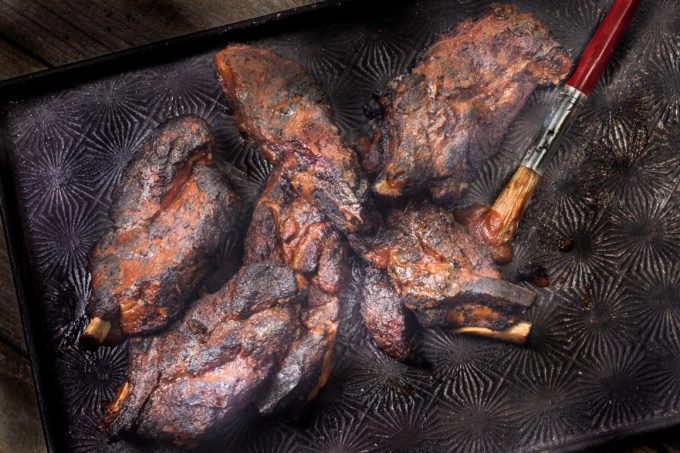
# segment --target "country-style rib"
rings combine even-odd
[[[225,234],[237,227],[240,220],[241,205],[224,176],[211,166],[212,137],[208,124],[198,117],[188,116],[172,120],[155,131],[145,143],[133,162],[126,168],[113,196],[114,201],[111,211],[113,227],[96,245],[91,255],[92,293],[86,310],[91,321],[84,335],[99,343],[117,343],[127,335],[147,334],[166,327],[170,321],[178,317],[208,270],[210,260]]]
[[[340,308],[345,296],[346,284],[350,274],[347,243],[320,211],[296,194],[289,181],[282,176],[284,170],[278,167],[272,174],[256,207],[245,245],[245,263],[269,260],[284,263],[294,270],[298,287],[307,292],[306,304],[301,316],[302,323],[300,334],[292,343],[287,356],[277,374],[257,403],[260,411],[269,412],[286,399],[297,398],[301,396],[313,397],[325,383],[330,373]]]
[[[454,31],[439,38],[409,74],[393,81],[393,88],[383,100],[385,118],[380,137],[370,159],[374,168],[382,153],[382,171],[374,186],[375,192],[384,196],[395,197],[427,189],[435,199],[445,203],[458,199],[485,159],[498,152],[500,141],[534,89],[541,84],[556,83],[568,75],[571,65],[569,55],[550,36],[545,27],[529,13],[521,13],[514,5],[495,5],[490,12],[476,20],[466,19]]]
[[[521,315],[526,308],[532,305],[535,297],[534,292],[503,280],[495,267],[492,250],[478,243],[450,212],[424,201],[411,201],[402,209],[391,209],[386,215],[385,224],[375,236],[351,236],[350,243],[372,268],[385,271],[385,276],[378,274],[380,292],[367,288],[368,294],[377,293],[380,299],[363,301],[369,306],[361,308],[368,331],[382,348],[396,357],[402,358],[406,355],[403,338],[404,315],[396,309],[395,297],[414,314],[422,326],[458,329],[520,343],[526,340],[530,326],[522,321]],[[382,306],[383,317],[374,315],[381,310],[375,305]],[[385,277],[391,282],[391,288],[386,286]]]
[[[288,104],[288,131],[297,122],[307,122],[309,114],[320,115],[317,136],[277,137],[258,137],[261,108],[255,108],[251,98],[232,97],[232,108],[240,113],[240,126],[245,135],[257,138],[262,149],[276,164],[254,209],[252,222],[245,239],[244,264],[239,274],[217,293],[202,298],[185,315],[181,322],[157,338],[133,341],[130,350],[130,376],[115,402],[109,406],[101,427],[112,436],[130,432],[142,437],[193,447],[214,433],[249,404],[255,404],[262,413],[270,412],[292,401],[313,398],[328,379],[332,364],[340,310],[350,273],[347,241],[337,229],[355,231],[363,228],[362,203],[352,190],[361,179],[356,160],[350,155],[342,156],[343,150],[327,146],[342,146],[329,122],[327,108],[317,103],[309,109],[301,108],[299,103],[310,102],[296,94],[279,91],[281,110]],[[236,55],[230,60],[230,48],[220,54],[222,64],[228,66],[238,80],[254,90],[256,80],[245,80],[239,77],[260,77],[247,70],[252,62],[243,55],[258,55],[258,49],[235,46]],[[301,77],[296,68],[287,68],[285,60],[272,57],[256,61],[259,72],[278,74],[279,90],[291,89]],[[314,160],[316,167],[301,166],[300,158]],[[303,134],[316,129],[303,127],[298,133]],[[309,148],[296,141],[312,144]]]
[[[232,45],[217,54],[215,60],[226,97],[241,130],[249,140],[258,142],[266,157],[275,164],[281,163],[287,178],[296,192],[330,219],[341,232],[355,232],[366,228],[367,183],[361,172],[358,161],[353,151],[344,144],[333,121],[329,103],[325,95],[308,74],[296,63],[280,57],[270,50],[244,45]]]
[[[172,329],[156,337],[131,339],[129,349],[129,371],[127,381],[119,390],[116,400],[108,406],[100,427],[112,437],[132,433],[142,437],[184,446],[196,446],[207,436],[214,433],[256,398],[264,385],[274,376],[290,345],[298,336],[301,304],[293,270],[282,264],[264,262],[244,266],[219,292],[199,299]]]

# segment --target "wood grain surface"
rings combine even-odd
[[[46,65],[58,66],[105,54],[235,22],[312,3],[316,0],[230,0],[224,1],[202,0],[121,0],[117,1],[91,0],[0,0],[0,34],[5,36],[31,56]]]
[[[0,80],[6,79],[53,67],[75,62],[109,53],[296,7],[316,2],[313,0],[164,0],[0,0]],[[6,248],[3,236],[0,240],[0,452],[41,452],[45,450],[34,392]],[[680,452],[680,434],[672,430],[621,441],[593,450],[598,451],[634,453],[651,452]]]
[[[46,65],[38,61],[19,49],[6,39],[0,37],[0,80],[14,77],[46,69]]]

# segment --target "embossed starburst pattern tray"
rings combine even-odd
[[[273,417],[242,416],[212,448],[219,451],[523,451],[578,448],[618,436],[680,423],[680,130],[680,4],[674,0],[643,0],[641,10],[588,106],[542,182],[516,240],[516,260],[502,271],[512,279],[541,266],[550,277],[551,287],[540,290],[539,303],[526,314],[535,326],[525,347],[454,335],[440,330],[423,331],[415,340],[422,363],[405,364],[393,361],[369,342],[351,306],[346,309],[338,347],[341,353],[328,386],[313,405]],[[126,376],[126,346],[85,351],[74,342],[80,328],[90,280],[86,269],[89,250],[110,225],[111,192],[122,171],[152,129],[170,117],[191,113],[207,118],[214,128],[220,163],[240,169],[256,191],[270,168],[241,140],[227,111],[211,60],[213,52],[235,39],[267,46],[303,65],[330,95],[338,124],[350,141],[366,132],[375,98],[392,78],[407,70],[438,33],[484,10],[488,2],[475,0],[422,0],[415,2],[358,2],[286,15],[282,22],[270,17],[258,26],[243,25],[65,70],[51,76],[9,84],[1,91],[6,102],[2,118],[3,208],[49,445],[61,451],[169,451],[168,447],[119,442],[111,445],[96,428],[102,401],[109,400]],[[537,91],[510,130],[498,155],[484,166],[465,198],[467,204],[492,201],[556,98],[554,89]],[[534,12],[576,57],[609,4],[608,0],[516,0],[520,7]],[[238,262],[234,249],[226,248],[223,257]]]

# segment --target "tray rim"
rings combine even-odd
[[[261,37],[258,33],[267,32],[276,33],[278,27],[285,31],[285,25],[311,18],[332,17],[330,10],[337,8],[346,13],[353,4],[360,11],[366,4],[358,0],[317,0],[312,3],[278,12],[246,19],[229,24],[178,36],[135,47],[0,81],[0,121],[4,121],[6,105],[19,101],[23,96],[35,96],[66,89],[74,85],[172,60],[191,56],[218,45],[225,45],[229,42]],[[5,133],[0,138],[0,216],[10,261],[10,266],[21,318],[23,334],[27,350],[46,448],[48,452],[58,452],[64,445],[66,433],[59,433],[50,404],[54,396],[45,394],[49,384],[49,372],[39,358],[45,346],[38,343],[40,333],[36,334],[38,320],[29,302],[35,296],[31,287],[31,270],[14,184],[14,176],[7,162],[9,154],[6,148],[9,140]],[[571,452],[595,447],[632,436],[651,433],[674,427],[680,427],[680,410],[672,415],[663,417],[653,416],[634,425],[613,429],[601,434],[591,430],[587,434],[577,439],[566,440],[563,444],[553,449],[539,448],[531,451]],[[396,7],[400,1],[375,0],[370,4],[382,3]]]

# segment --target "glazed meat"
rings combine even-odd
[[[245,245],[245,263],[267,260],[284,263],[295,271],[298,288],[307,292],[306,305],[301,317],[302,323],[300,334],[291,345],[289,352],[279,371],[257,403],[261,412],[268,412],[289,400],[304,396],[313,397],[328,379],[332,363],[334,343],[338,325],[338,317],[350,271],[346,241],[319,210],[297,195],[289,181],[281,175],[286,171],[280,166],[273,171],[256,207]]]
[[[283,264],[265,262],[246,265],[217,293],[203,297],[187,310],[180,322],[170,330],[156,337],[131,339],[129,349],[129,372],[127,381],[119,391],[116,400],[108,406],[100,427],[112,437],[131,432],[139,436],[184,446],[195,446],[204,438],[215,432],[249,404],[276,373],[291,344],[298,336],[301,302],[293,271]]]
[[[173,120],[162,126],[147,140],[133,162],[126,168],[114,194],[111,216],[113,227],[96,245],[91,255],[92,292],[87,309],[90,322],[85,335],[98,342],[117,343],[126,335],[146,334],[163,328],[180,314],[186,302],[193,297],[197,286],[207,271],[211,256],[226,233],[238,227],[241,204],[222,175],[210,166],[212,143],[211,133],[208,124],[198,117],[189,116]]]
[[[377,274],[379,291],[367,289],[368,295],[377,294],[377,299],[366,298],[362,311],[367,330],[384,350],[400,358],[404,358],[403,313],[396,307],[395,296],[415,315],[422,326],[453,328],[508,340],[522,342],[528,333],[528,325],[521,321],[522,312],[535,301],[533,292],[503,280],[493,265],[493,253],[485,246],[480,245],[454,217],[450,212],[423,201],[412,201],[403,209],[393,209],[387,213],[385,225],[375,236],[353,236],[350,240],[354,249],[374,268],[384,270],[391,285],[386,285],[384,276]],[[374,315],[380,311],[383,306],[384,316]]]
[[[383,153],[382,171],[374,186],[374,191],[383,196],[395,197],[427,189],[435,199],[445,203],[458,199],[483,161],[498,151],[499,145],[509,126],[537,85],[558,82],[568,74],[572,63],[567,54],[551,37],[543,25],[530,14],[520,13],[514,5],[497,5],[480,19],[463,21],[454,32],[443,36],[427,51],[422,60],[409,74],[392,82],[393,89],[383,100],[385,116],[381,137],[368,160],[372,169],[378,168]]]
[[[356,155],[342,141],[337,128],[332,121],[332,114],[326,96],[300,66],[276,55],[273,51],[244,45],[231,45],[216,55],[215,59],[226,97],[242,132],[251,140],[259,143],[266,157],[275,164],[281,163],[285,170],[284,175],[298,194],[321,211],[341,232],[355,232],[366,228],[367,220],[365,215],[367,191],[367,183],[361,172]]]

